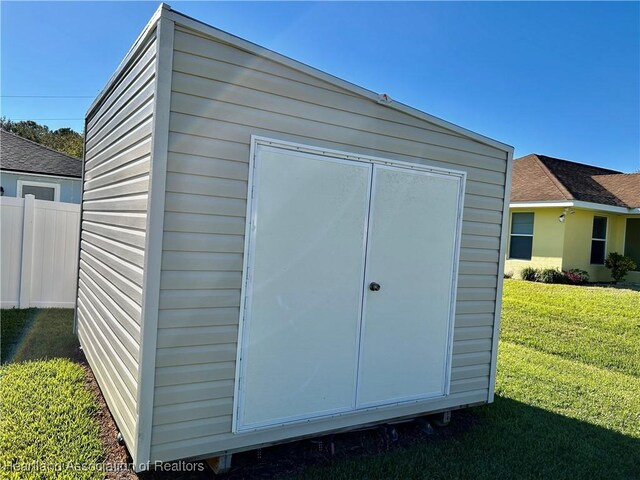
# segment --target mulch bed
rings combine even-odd
[[[425,423],[426,418],[420,420],[391,425],[386,425],[359,431],[323,436],[235,454],[233,456],[231,472],[216,476],[221,480],[260,479],[269,479],[287,477],[303,472],[307,467],[328,465],[337,460],[363,458],[379,455],[387,452],[406,449],[416,445],[427,445],[433,442],[439,442],[467,431],[481,420],[470,410],[453,411],[451,423],[444,427],[429,428]],[[111,465],[131,464],[132,460],[125,446],[117,441],[118,429],[110,413],[94,376],[82,351],[78,350],[75,360],[86,368],[86,387],[95,394],[100,406],[97,419],[101,427],[101,439],[105,449],[104,463]],[[107,480],[192,480],[209,479],[213,478],[213,473],[204,462],[196,462],[192,472],[153,471],[137,474],[130,468],[119,468],[106,473]]]

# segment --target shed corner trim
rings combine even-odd
[[[142,308],[141,313],[141,330],[140,363],[138,371],[138,382],[137,403],[139,415],[136,434],[137,440],[135,461],[138,465],[151,461],[151,439],[153,424],[153,411],[155,380],[155,365],[157,340],[162,250],[168,150],[168,137],[173,60],[174,22],[160,15],[157,21],[157,38],[156,73],[149,188],[149,198],[146,229]],[[162,4],[157,13],[164,11],[166,4]]]
[[[488,395],[487,401],[490,403],[494,402],[497,365],[497,360],[501,315],[502,301],[504,278],[504,267],[505,263],[508,233],[507,229],[508,221],[510,192],[512,175],[513,159],[513,148],[507,154],[507,167],[505,183],[501,230],[500,239],[500,246],[498,262],[496,297],[492,338],[491,360]]]

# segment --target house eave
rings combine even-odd
[[[80,181],[82,176],[65,175],[45,173],[34,172],[30,171],[16,170],[3,168],[0,169],[0,173],[12,174],[19,175],[36,176],[41,177],[56,178],[70,180],[76,180]]]
[[[640,214],[640,208],[629,208],[597,203],[574,200],[567,200],[563,201],[535,201],[513,202],[509,203],[509,208],[559,208],[570,207],[596,211],[600,211],[609,213],[628,214]]]

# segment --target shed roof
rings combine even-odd
[[[627,174],[617,171],[537,154],[531,154],[514,160],[512,180],[511,202],[552,201],[575,200],[620,207],[635,208],[640,207],[640,174]]]
[[[80,178],[82,174],[82,160],[69,156],[3,130],[0,130],[0,169],[6,171],[24,172],[29,173]]]

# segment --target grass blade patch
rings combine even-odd
[[[85,371],[81,366],[65,359],[7,364],[0,368],[0,477],[17,478],[93,479],[102,478],[104,473],[95,470],[95,465],[102,461],[103,455],[100,439],[100,428],[94,417],[99,408],[96,399],[85,387]],[[73,464],[78,468],[84,466],[84,470],[74,470]]]

